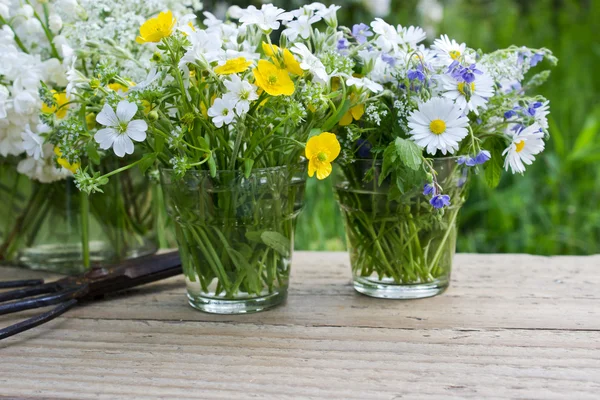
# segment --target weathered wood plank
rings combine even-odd
[[[337,327],[265,326],[250,324],[225,324],[221,323],[63,319],[37,333],[29,333],[1,344],[0,387],[4,396],[42,396],[68,398],[110,398],[129,396],[143,398],[245,398],[260,395],[273,398],[311,397],[355,399],[452,396],[482,398],[499,396],[534,398],[594,398],[600,389],[600,337],[595,332],[517,331],[510,330],[484,331],[377,329]]]
[[[373,299],[355,293],[350,284],[350,271],[347,256],[342,253],[298,253],[295,257],[289,300],[285,306],[260,314],[240,316],[217,316],[197,312],[186,305],[182,276],[134,290],[130,294],[92,303],[68,313],[66,317],[91,318],[200,321],[318,326],[342,326],[400,328],[545,329],[568,330],[600,330],[600,296],[596,290],[600,285],[600,257],[539,257],[523,255],[457,255],[451,288],[444,294],[434,298],[412,301],[398,301]],[[29,276],[20,271],[14,277]]]
[[[213,316],[195,311],[186,305],[181,277],[134,290],[130,293],[83,306],[44,326],[0,343],[0,396],[26,398],[112,399],[117,398],[331,398],[362,399],[427,398],[597,398],[600,390],[600,297],[596,289],[600,283],[600,257],[538,257],[522,255],[458,255],[451,290],[439,297],[415,301],[389,301],[372,299],[356,294],[351,287],[347,255],[340,253],[298,253],[295,257],[289,303],[269,312],[243,316]],[[0,268],[0,280],[47,275],[37,272]],[[16,316],[0,317],[0,327],[15,321]]]

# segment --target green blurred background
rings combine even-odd
[[[357,1],[340,0],[333,2],[344,7],[337,13],[340,24],[369,23],[375,15],[382,17],[391,24],[419,25],[426,29],[430,40],[443,33],[469,46],[487,52],[514,44],[532,47],[548,47],[559,59],[559,65],[553,69],[550,79],[540,90],[551,102],[550,140],[545,151],[523,176],[504,174],[499,188],[490,191],[479,176],[475,176],[469,198],[461,214],[458,247],[460,252],[523,252],[537,254],[600,254],[600,0],[577,1],[573,0],[409,0],[401,1],[371,0]],[[308,250],[344,250],[345,244],[343,224],[332,194],[331,182],[312,179],[308,184],[307,204],[297,229],[296,248]],[[287,10],[309,2],[297,1],[272,1]],[[226,8],[222,3],[211,4],[208,0],[204,9],[223,13]],[[248,1],[233,1],[228,4],[248,5]]]

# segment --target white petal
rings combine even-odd
[[[100,124],[105,126],[114,127],[118,126],[119,122],[115,113],[113,109],[108,104],[104,104],[104,105],[100,113],[96,117],[96,121]]]
[[[146,139],[146,132],[148,128],[147,123],[142,120],[134,120],[129,123],[127,128],[126,133],[130,138],[136,141],[140,142]]]
[[[119,135],[115,129],[111,128],[107,128],[103,129],[100,129],[94,136],[95,141],[99,144],[101,149],[107,149],[111,147],[113,143]]]
[[[122,157],[126,154],[132,154],[134,150],[134,145],[130,138],[126,135],[119,135],[115,140],[113,145],[113,149],[115,153],[118,157]]]
[[[116,115],[120,122],[128,122],[131,120],[138,110],[137,104],[124,101],[120,101],[117,106]]]

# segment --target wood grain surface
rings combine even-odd
[[[524,255],[457,255],[451,287],[445,294],[434,298],[409,301],[379,300],[359,295],[351,288],[349,261],[345,253],[296,252],[294,258],[289,299],[285,305],[266,312],[241,316],[215,316],[196,311],[187,305],[182,276],[79,307],[44,326],[0,342],[0,398],[139,399],[230,399],[263,398],[276,399],[309,398],[338,399],[463,398],[600,399],[600,256],[580,257],[543,257]],[[52,276],[46,273],[0,267],[0,280]],[[17,321],[17,316],[2,316],[0,328]]]

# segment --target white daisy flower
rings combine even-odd
[[[241,116],[249,111],[250,106],[250,102],[258,99],[258,95],[256,91],[256,87],[247,81],[243,80],[236,74],[232,74],[229,79],[224,81],[224,84],[228,91],[223,97],[226,102],[235,104],[235,111],[239,117]]]
[[[534,156],[542,152],[545,148],[544,135],[540,126],[536,122],[530,126],[520,131],[512,137],[512,141],[508,148],[506,148],[502,154],[506,156],[504,166],[506,170],[511,169],[513,173],[523,173],[525,170],[525,164],[530,166],[535,159]]]
[[[412,48],[416,47],[418,43],[426,39],[426,33],[422,28],[418,27],[411,26],[407,28],[405,27],[401,29],[400,36],[403,42],[407,44]]]
[[[486,109],[487,105],[488,99],[494,95],[494,82],[487,72],[481,68],[482,74],[476,74],[474,81],[470,83],[460,82],[448,75],[441,76],[441,88],[444,97],[454,100],[466,113],[472,111],[478,115],[478,109]]]
[[[236,105],[234,101],[230,98],[216,98],[211,108],[208,109],[208,114],[212,119],[213,124],[218,128],[222,128],[223,124],[229,125],[233,120],[235,116],[234,110]]]
[[[321,16],[316,16],[310,17],[306,15],[301,15],[296,20],[288,22],[286,25],[287,28],[281,32],[293,43],[299,36],[305,40],[310,37],[312,24],[313,24],[321,20]]]
[[[293,17],[290,13],[286,13],[285,10],[278,8],[271,4],[263,4],[259,11],[255,6],[251,5],[246,9],[242,10],[242,14],[239,20],[242,24],[242,26],[257,25],[262,30],[266,32],[279,29],[280,25],[280,21],[286,22],[291,20]]]
[[[107,104],[104,105],[102,110],[96,117],[96,121],[100,124],[106,126],[106,128],[101,129],[95,134],[94,139],[99,144],[100,148],[106,150],[112,147],[115,153],[118,157],[122,157],[126,154],[133,154],[134,150],[133,140],[139,142],[146,140],[146,133],[148,126],[146,122],[142,120],[132,120],[138,110],[137,104],[123,100],[118,103],[116,112]]]
[[[434,97],[424,103],[420,104],[418,109],[412,111],[408,119],[408,124],[410,131],[411,138],[421,147],[426,148],[426,152],[434,156],[439,149],[444,154],[448,153],[452,154],[459,149],[459,142],[468,135],[468,129],[469,119],[463,115],[463,112],[459,106],[450,100],[438,97]]]
[[[5,85],[0,85],[0,119],[3,119],[7,117],[7,106],[8,100],[10,96],[10,92],[8,90]]]
[[[365,87],[372,92],[375,93],[381,92],[383,90],[383,86],[378,83],[371,80],[367,78],[360,78],[350,77],[346,81],[347,86],[356,86],[357,88],[361,88]]]
[[[304,43],[296,43],[290,50],[294,53],[299,55],[301,59],[300,66],[303,70],[311,72],[321,83],[326,83],[329,79],[329,75],[328,75],[324,66],[320,60],[315,56],[312,53]]]
[[[454,61],[459,59],[465,55],[466,45],[465,43],[459,43],[452,39],[451,41],[447,35],[441,35],[440,38],[434,40],[432,47],[438,54],[438,58],[443,65],[450,65]]]

